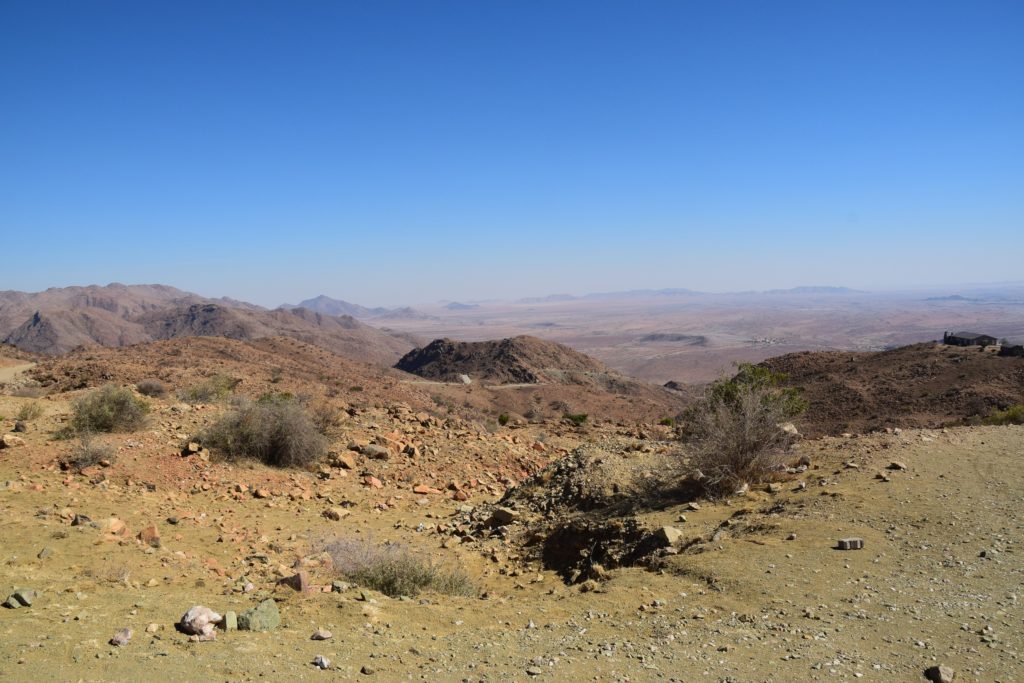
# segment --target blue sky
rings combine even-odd
[[[439,2],[60,2],[11,0],[0,5],[0,224],[5,256],[0,289],[35,290],[72,284],[160,281],[211,296],[227,295],[272,305],[323,293],[368,305],[671,286],[717,291],[829,284],[869,288],[1024,279],[1024,2],[919,2],[621,2],[493,1]]]

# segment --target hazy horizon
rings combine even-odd
[[[274,299],[263,301],[240,296],[232,292],[192,290],[187,283],[159,282],[99,282],[56,284],[35,290],[8,288],[10,290],[33,294],[52,289],[75,287],[105,287],[114,285],[137,286],[169,286],[210,299],[226,298],[260,306],[270,309],[297,305],[304,301],[323,296],[336,300],[371,308],[431,307],[451,303],[481,304],[494,303],[518,303],[525,300],[567,296],[577,299],[607,295],[641,294],[649,292],[655,295],[676,290],[698,296],[755,296],[775,293],[787,294],[800,289],[838,290],[834,292],[810,293],[819,295],[908,296],[916,294],[938,296],[966,295],[984,293],[998,293],[1002,290],[1024,290],[1024,280],[996,282],[978,282],[954,284],[938,284],[930,283],[899,288],[860,289],[841,285],[799,285],[788,288],[762,288],[746,290],[723,290],[715,291],[683,286],[661,287],[630,287],[619,290],[566,292],[548,292],[544,294],[486,298],[462,297],[447,297],[429,300],[369,301],[358,300],[337,292],[311,292],[289,300]]]
[[[876,291],[1019,279],[1024,248],[1024,40],[1024,5],[1014,2],[882,2],[672,3],[285,3],[6,3],[0,10],[7,35],[0,48],[5,125],[0,127],[0,220],[8,253],[0,288],[32,291],[73,284],[146,281],[273,306],[322,294],[370,306],[683,287],[712,292],[778,289],[821,284]]]

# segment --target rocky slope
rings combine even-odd
[[[801,389],[810,405],[808,412],[800,419],[801,429],[811,435],[865,432],[890,427],[931,427],[985,416],[996,410],[1024,402],[1024,358],[998,357],[995,348],[958,347],[927,343],[907,346],[881,352],[860,353],[831,351],[788,354],[764,361],[763,365],[788,375],[787,384]]]
[[[358,360],[390,365],[415,344],[416,340],[406,335],[389,333],[366,325],[349,316],[335,316],[300,308],[271,310],[227,299],[213,300],[162,285],[127,285],[114,284],[104,287],[78,287],[48,290],[40,293],[0,292],[0,339],[24,350],[56,356],[78,347],[120,347],[158,339],[194,336],[220,336],[235,339],[250,340],[273,336],[287,336],[306,341]]]
[[[477,342],[461,342],[445,338],[435,340],[425,347],[414,349],[399,360],[395,367],[428,379],[446,382],[458,382],[463,374],[473,379],[498,384],[508,384],[582,381],[589,375],[610,375],[610,370],[596,360],[563,345],[529,336],[519,336],[500,340]]]

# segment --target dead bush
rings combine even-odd
[[[27,422],[37,419],[43,415],[44,411],[43,407],[39,403],[34,402],[24,404],[20,407],[15,416],[15,420]]]
[[[110,384],[102,387],[91,392],[74,403],[71,425],[72,430],[77,433],[90,432],[128,432],[136,430],[143,426],[148,409],[146,403],[139,399],[128,389]]]
[[[394,543],[376,544],[364,540],[346,539],[337,539],[326,544],[325,550],[331,555],[335,569],[345,577],[361,585],[393,597],[407,596],[412,598],[424,590],[449,595],[475,596],[476,589],[469,577],[461,568],[443,566],[426,557],[414,553],[406,546]]]
[[[269,399],[265,397],[255,403],[244,400],[237,401],[233,409],[196,437],[199,442],[229,459],[252,458],[275,467],[305,467],[325,456],[327,441],[319,431],[306,410],[294,399],[282,397]]]
[[[139,382],[136,386],[137,391],[142,395],[155,398],[163,397],[167,392],[166,386],[158,380],[154,379],[146,379]]]
[[[89,432],[84,432],[79,435],[79,443],[66,458],[61,459],[60,463],[61,469],[80,473],[84,469],[97,465],[104,461],[113,462],[116,456],[115,450],[112,446],[100,443],[94,440],[93,435]]]
[[[704,398],[687,411],[685,428],[690,446],[691,462],[706,493],[714,497],[728,495],[745,485],[765,481],[782,469],[784,456],[791,444],[792,436],[779,427],[805,408],[805,402],[791,390],[777,387],[780,378],[757,374],[745,377],[742,372],[735,379],[712,384]]]
[[[327,437],[334,434],[341,425],[342,421],[342,412],[335,406],[325,403],[318,403],[311,406],[310,411],[311,419],[319,432]]]

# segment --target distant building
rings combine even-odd
[[[1024,357],[1024,345],[1003,345],[998,353],[999,356]]]
[[[987,335],[968,332],[960,332],[954,333],[944,332],[943,343],[948,345],[963,346],[978,346],[985,347],[996,344],[998,340],[994,337]]]

